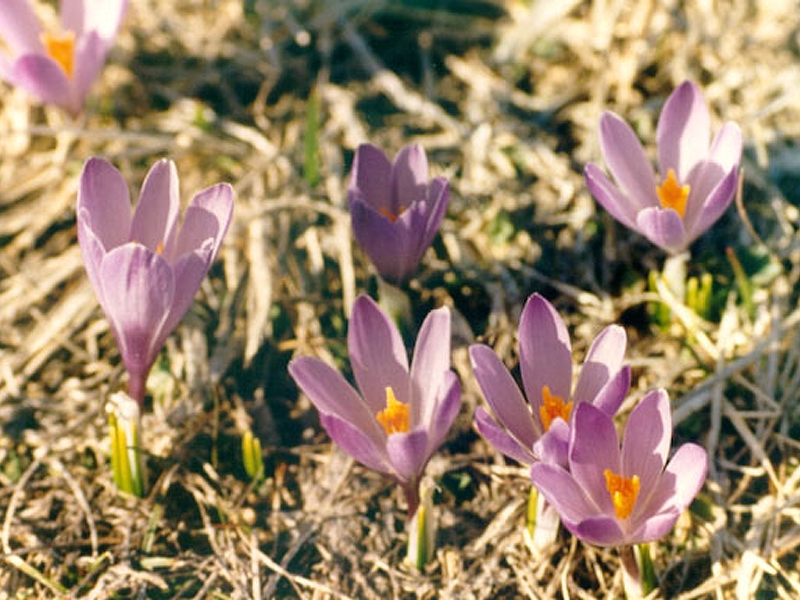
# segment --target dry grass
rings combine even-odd
[[[675,402],[676,441],[697,440],[709,449],[712,467],[702,495],[712,509],[688,514],[654,553],[664,598],[800,598],[800,434],[799,239],[800,14],[791,0],[778,1],[576,2],[359,0],[274,2],[133,0],[124,29],[86,115],[76,123],[6,87],[0,104],[0,329],[0,597],[304,598],[620,598],[622,587],[616,554],[580,544],[566,534],[544,555],[532,550],[522,530],[528,483],[525,471],[509,464],[473,432],[470,415],[481,399],[466,360],[466,345],[477,338],[489,342],[514,365],[514,332],[523,300],[535,290],[551,298],[570,325],[578,354],[604,325],[620,321],[628,330],[635,373],[631,404],[652,386],[666,386]],[[456,315],[454,364],[464,385],[463,411],[448,442],[429,469],[439,485],[440,545],[435,559],[423,575],[402,566],[404,511],[399,493],[330,446],[311,407],[286,378],[285,364],[294,353],[317,355],[342,365],[345,318],[357,293],[374,285],[368,262],[351,240],[343,190],[353,149],[367,139],[393,152],[410,140],[424,143],[433,169],[450,177],[453,194],[449,215],[411,294],[419,317],[436,304],[449,303]],[[146,500],[126,499],[115,492],[108,467],[104,398],[125,384],[117,350],[85,276],[75,240],[74,207],[78,170],[91,154],[111,159],[137,187],[149,165],[162,155],[177,160],[184,197],[219,180],[237,187],[236,217],[220,259],[191,312],[173,336],[151,382],[153,400],[143,424],[153,486]],[[660,329],[648,317],[647,272],[663,264],[662,254],[598,210],[582,182],[582,165],[600,158],[595,129],[602,109],[611,108],[632,121],[643,139],[652,141],[660,103],[684,77],[701,83],[716,119],[740,122],[747,141],[742,199],[694,249],[690,272],[714,274],[718,311],[704,323],[672,299],[674,322]],[[265,444],[266,481],[256,489],[246,481],[239,459],[239,436],[251,426]],[[319,112],[317,181],[304,172],[304,137],[315,102]],[[730,245],[750,274],[752,304],[744,303],[723,250]]]

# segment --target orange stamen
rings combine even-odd
[[[656,187],[657,194],[663,208],[675,210],[682,219],[685,214],[687,201],[690,191],[690,185],[685,185],[681,186],[677,179],[674,169],[669,169],[666,177],[661,184]]]
[[[545,430],[548,431],[552,423],[555,419],[560,417],[567,423],[572,412],[573,402],[566,402],[560,396],[554,395],[550,392],[549,386],[545,385],[542,389],[542,404],[539,409],[541,420]]]
[[[395,433],[405,433],[409,431],[410,425],[410,419],[409,406],[406,404],[397,400],[391,387],[386,387],[386,408],[376,415],[376,419],[384,429],[388,435]]]
[[[629,478],[613,473],[609,468],[603,471],[606,479],[606,487],[611,497],[615,510],[615,514],[618,519],[625,519],[629,517],[633,511],[638,495],[640,487],[640,481],[638,475]]]
[[[379,213],[388,219],[393,223],[402,215],[405,210],[404,208],[401,208],[398,213],[394,213],[388,209],[384,208],[380,208]]]
[[[74,54],[75,34],[71,31],[67,31],[62,36],[57,36],[46,33],[42,34],[41,38],[46,50],[47,55],[60,65],[68,77],[72,77],[74,64]]]

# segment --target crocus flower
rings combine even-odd
[[[118,30],[127,6],[127,0],[60,0],[60,28],[53,30],[43,28],[28,0],[3,0],[0,12],[0,57],[0,78],[27,91],[41,102],[61,107],[74,115],[80,113],[92,84],[98,76]]]
[[[531,467],[531,477],[534,484],[559,513],[566,528],[583,541],[601,546],[624,546],[652,542],[665,536],[702,486],[707,472],[707,455],[703,447],[690,443],[682,445],[667,463],[671,443],[672,427],[669,399],[665,390],[654,390],[646,395],[630,414],[621,445],[612,419],[607,413],[587,403],[578,406],[570,436],[567,468],[553,464],[537,463]]]
[[[523,463],[530,465],[540,460],[565,464],[573,406],[589,402],[611,417],[615,414],[629,389],[630,381],[630,365],[623,364],[626,342],[625,330],[616,324],[606,327],[593,342],[587,354],[575,388],[572,394],[572,352],[567,328],[552,305],[539,294],[533,294],[524,305],[519,324],[519,359],[524,396],[503,363],[493,350],[482,344],[471,345],[469,352],[475,376],[495,416],[479,407],[474,418],[482,436],[502,453]]]
[[[710,123],[709,111],[700,91],[694,83],[688,81],[681,84],[669,97],[660,116],[657,129],[657,142],[659,173],[658,179],[633,130],[618,116],[611,112],[604,113],[600,122],[600,144],[607,166],[616,181],[616,186],[595,164],[589,163],[584,170],[587,186],[599,203],[617,220],[648,238],[652,243],[673,254],[682,252],[720,217],[731,202],[737,187],[738,168],[742,147],[741,131],[734,122],[725,122],[709,147]]]
[[[371,144],[363,144],[356,150],[348,193],[348,199],[355,238],[366,253],[383,279],[395,285],[402,284],[413,275],[425,252],[432,242],[446,211],[449,198],[449,184],[445,177],[436,177],[429,182],[427,157],[421,146],[416,144],[403,147],[391,163],[381,150]]]
[[[194,296],[217,254],[232,217],[233,189],[227,184],[217,184],[198,193],[187,208],[181,225],[179,221],[180,202],[178,177],[174,163],[161,159],[151,168],[143,184],[136,209],[132,212],[128,187],[119,171],[103,159],[91,158],[85,164],[80,180],[77,204],[78,237],[88,276],[117,341],[122,359],[129,374],[129,396],[143,403],[147,375],[165,340],[191,306]]]
[[[420,329],[410,369],[402,337],[393,322],[370,297],[361,294],[354,304],[348,334],[348,346],[352,370],[360,393],[351,386],[340,373],[319,359],[299,356],[290,362],[288,369],[297,384],[319,410],[321,422],[334,442],[360,463],[397,481],[403,488],[407,499],[409,516],[415,514],[419,501],[419,480],[431,455],[441,444],[459,410],[460,388],[456,376],[450,369],[451,324],[449,311],[445,306],[429,313]]]

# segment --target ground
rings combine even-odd
[[[12,598],[83,597],[90,598],[622,598],[618,554],[581,543],[564,531],[548,550],[533,549],[524,527],[529,475],[482,440],[471,423],[475,407],[485,403],[470,370],[466,347],[475,340],[491,344],[512,369],[516,364],[516,327],[523,302],[535,291],[552,301],[569,326],[578,363],[595,335],[610,322],[624,325],[634,382],[619,423],[649,388],[665,387],[673,402],[674,445],[693,440],[709,450],[710,472],[698,500],[666,539],[652,547],[661,598],[794,598],[800,596],[800,458],[799,213],[800,15],[792,1],[422,1],[132,0],[122,31],[82,116],[73,119],[5,85],[0,90],[0,336],[0,596]],[[429,466],[439,527],[437,554],[421,574],[404,564],[405,500],[393,484],[355,463],[329,442],[313,407],[285,373],[292,356],[315,355],[348,372],[345,337],[348,313],[358,292],[376,293],[375,272],[352,238],[345,194],[354,149],[368,140],[392,154],[411,141],[425,146],[433,174],[448,176],[453,194],[445,222],[408,291],[417,324],[432,307],[450,305],[454,316],[453,366],[463,386],[463,406],[448,440]],[[149,472],[148,494],[140,500],[117,493],[110,473],[106,399],[126,384],[119,353],[85,274],[76,240],[74,209],[79,172],[89,156],[105,156],[137,190],[149,166],[162,156],[177,161],[184,203],[201,188],[226,180],[237,190],[234,221],[218,260],[189,314],[170,338],[151,377],[142,431]],[[735,205],[691,250],[688,275],[713,277],[712,302],[702,318],[648,277],[663,268],[666,255],[597,207],[581,174],[587,161],[602,163],[596,128],[602,111],[615,110],[652,149],[658,115],[667,95],[684,79],[697,81],[711,107],[714,131],[726,120],[738,122],[744,134],[743,185]],[[264,445],[265,481],[250,482],[241,463],[240,438],[250,428]]]

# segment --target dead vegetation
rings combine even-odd
[[[466,345],[484,339],[514,365],[516,324],[523,301],[534,290],[547,295],[570,324],[578,354],[604,325],[616,321],[627,327],[635,379],[628,409],[649,387],[665,386],[674,402],[677,441],[696,440],[709,450],[712,465],[703,495],[709,510],[689,513],[653,552],[664,598],[794,598],[800,596],[800,457],[799,215],[800,15],[792,1],[692,0],[677,2],[471,0],[428,2],[408,0],[274,1],[133,0],[122,33],[85,116],[75,122],[5,86],[0,104],[0,540],[0,594],[6,597],[265,598],[620,598],[623,590],[615,553],[581,544],[566,534],[544,555],[533,551],[523,531],[528,475],[484,443],[471,428],[472,409],[483,400],[469,370]],[[403,566],[405,512],[399,492],[331,447],[308,400],[298,396],[284,369],[293,353],[313,354],[344,366],[346,317],[357,293],[375,286],[368,263],[352,241],[343,190],[354,148],[368,139],[392,153],[411,140],[424,144],[434,172],[449,176],[453,195],[447,218],[411,294],[418,317],[442,302],[454,308],[456,340],[453,360],[463,385],[463,409],[448,442],[431,464],[440,527],[437,557],[421,575]],[[184,200],[206,185],[229,180],[238,191],[234,222],[218,263],[154,371],[143,432],[151,478],[150,494],[140,501],[117,494],[109,470],[104,399],[125,383],[116,347],[85,275],[75,239],[74,208],[78,172],[92,154],[112,160],[135,188],[157,157],[176,159]],[[685,77],[701,84],[716,121],[737,120],[745,134],[744,184],[739,204],[693,247],[690,275],[713,274],[717,311],[707,323],[646,283],[648,270],[661,268],[664,255],[598,209],[583,184],[582,166],[600,158],[595,127],[605,108],[622,114],[651,143],[660,104]],[[237,444],[249,426],[265,444],[266,482],[256,487],[245,478]],[[655,326],[647,309],[658,298],[671,304],[674,319],[665,327]],[[750,290],[743,290],[725,253],[730,246],[748,275]]]

